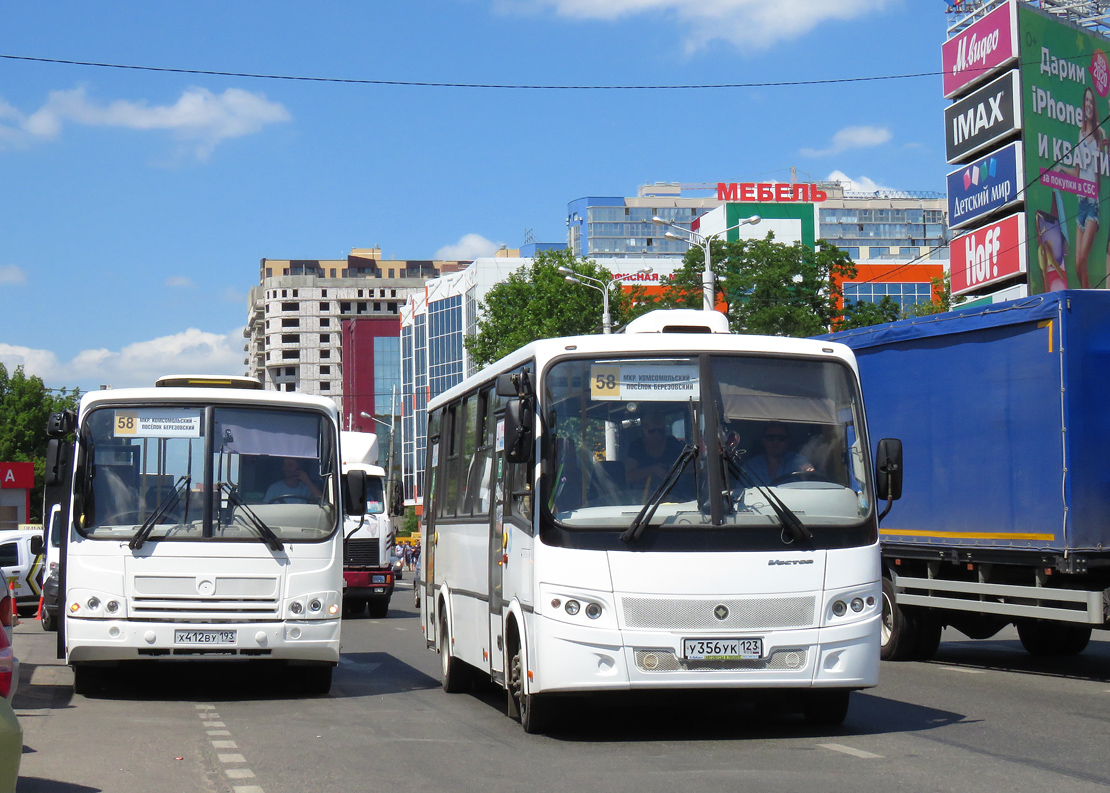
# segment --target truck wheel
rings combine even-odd
[[[1062,623],[1040,620],[1019,620],[1016,625],[1019,638],[1023,646],[1030,654],[1039,656],[1062,655],[1072,655],[1080,653],[1087,647],[1093,629],[1087,625]]]
[[[897,661],[912,660],[915,648],[916,623],[912,613],[902,609],[897,605],[893,584],[890,579],[882,577],[882,609],[880,658],[885,661]]]
[[[389,599],[377,600],[369,601],[369,617],[377,619],[384,618],[388,615]]]
[[[841,689],[819,690],[807,692],[803,704],[803,714],[806,721],[811,725],[824,727],[840,725],[846,717],[850,702],[850,691]]]
[[[917,627],[912,656],[914,660],[925,661],[931,660],[935,656],[941,641],[943,626],[941,622],[931,610],[925,609],[915,609],[913,616]]]
[[[306,694],[313,695],[325,695],[329,693],[332,685],[334,666],[329,665],[325,666],[312,666],[304,667],[301,671],[301,678],[302,686]]]
[[[442,686],[446,693],[461,693],[470,689],[472,681],[468,666],[459,659],[451,655],[446,619],[441,617],[437,637],[438,650],[440,655],[442,676]]]
[[[366,601],[358,598],[346,598],[343,602],[343,617],[351,617],[359,615],[363,612],[366,606]]]

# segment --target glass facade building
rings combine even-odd
[[[844,305],[849,305],[856,302],[878,303],[888,296],[904,311],[916,304],[928,302],[932,299],[932,287],[930,283],[919,283],[877,282],[859,283],[847,282],[842,285]]]
[[[945,211],[939,208],[915,208],[890,206],[895,200],[873,202],[856,201],[857,204],[884,203],[888,206],[819,207],[818,212],[818,237],[837,245],[854,259],[871,259],[888,258],[911,259],[921,255],[923,250],[933,249],[932,258],[947,258],[946,246],[948,235]]]

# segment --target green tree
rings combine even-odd
[[[76,409],[79,395],[76,389],[68,393],[64,388],[57,394],[51,393],[38,376],[26,376],[22,366],[18,366],[10,375],[4,365],[0,362],[0,460],[7,462],[33,462],[35,466],[35,487],[31,495],[31,521],[41,521],[42,493],[46,446],[48,439],[45,433],[47,421],[50,414],[67,408]]]
[[[402,526],[402,532],[409,535],[419,530],[419,522],[416,514],[416,510],[414,506],[409,506],[405,508]]]
[[[924,316],[948,312],[960,304],[966,301],[967,297],[961,296],[953,297],[951,293],[951,276],[947,274],[931,279],[933,300],[917,304],[907,313],[911,316]]]
[[[564,267],[608,284],[612,280],[609,272],[591,260],[578,258],[568,251],[542,251],[530,265],[526,265],[492,288],[481,305],[477,333],[464,342],[478,366],[486,365],[530,342],[540,339],[600,332],[604,298],[599,290],[588,286],[568,283],[557,268]],[[614,328],[626,319],[629,299],[618,286],[610,289],[610,309]]]
[[[837,325],[837,330],[845,330],[870,326],[895,321],[902,318],[901,306],[888,295],[884,295],[878,303],[859,301],[845,307],[843,320]]]
[[[826,332],[842,317],[840,282],[855,277],[856,267],[849,257],[833,245],[819,240],[816,249],[800,244],[778,243],[770,232],[766,238],[731,242],[711,241],[711,266],[718,288],[717,298],[725,301],[731,330],[742,333],[804,337]],[[701,308],[704,255],[700,248],[693,247],[686,254],[683,265],[665,284],[661,297],[653,302],[650,308]]]

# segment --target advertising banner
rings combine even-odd
[[[980,83],[1017,58],[1018,52],[1017,22],[1015,12],[1016,4],[1011,0],[946,42],[942,48],[944,98],[952,98]]]
[[[946,156],[950,163],[962,162],[1022,128],[1022,98],[1018,71],[1014,70],[1006,73],[945,109]]]
[[[1106,288],[1110,213],[1110,148],[1106,120],[1110,113],[1110,66],[1108,60],[1110,40],[1021,5],[1017,11],[1021,43],[1021,76],[1024,93],[1023,113],[1027,232],[1030,243],[1029,282],[1031,294],[1067,288]]]
[[[963,227],[1022,200],[1025,175],[1022,154],[1022,143],[1018,141],[993,152],[949,174],[947,180],[949,228]]]
[[[1010,279],[1027,271],[1026,230],[1025,213],[1019,212],[995,222],[987,224],[952,240],[950,244],[950,254],[951,294],[959,295]]]

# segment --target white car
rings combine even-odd
[[[33,616],[37,610],[42,592],[42,580],[44,576],[44,560],[42,543],[43,531],[36,529],[22,529],[16,530],[0,531],[0,565],[5,577],[4,585],[9,591],[14,584],[16,606],[22,616]],[[5,592],[0,597],[9,593]]]

